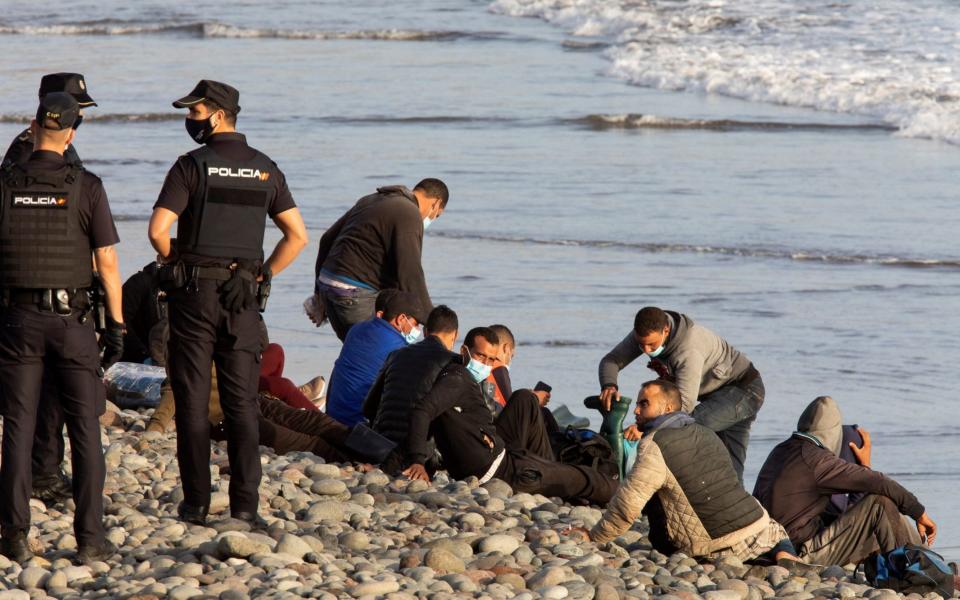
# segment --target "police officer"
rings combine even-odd
[[[44,95],[32,125],[34,148],[25,165],[12,165],[0,173],[0,386],[3,399],[4,427],[0,465],[0,552],[21,564],[32,557],[27,541],[30,519],[29,499],[31,483],[30,455],[45,368],[54,372],[71,442],[73,473],[73,495],[76,505],[74,524],[79,559],[86,562],[106,559],[116,550],[104,538],[102,494],[105,472],[98,417],[102,409],[97,372],[99,350],[89,312],[88,290],[92,281],[91,251],[105,287],[110,318],[105,341],[116,354],[122,353],[122,321],[120,277],[114,245],[119,241],[101,180],[83,169],[66,163],[62,153],[76,135],[73,127],[79,114],[78,103],[69,93],[57,92]]]
[[[64,424],[63,412],[59,404],[55,379],[46,374],[43,382],[40,407],[38,411],[36,433],[32,454],[33,484],[33,496],[44,501],[53,502],[67,499],[71,492],[71,483],[61,468],[65,452],[63,432]],[[76,73],[55,73],[42,76],[38,94],[40,98],[51,92],[67,92],[76,100],[80,108],[79,114],[72,127],[76,131],[83,119],[83,109],[97,105],[89,94],[83,75]],[[28,161],[33,150],[34,137],[29,126],[13,140],[0,164],[0,169],[15,164],[22,165]],[[82,163],[72,143],[62,155],[67,164],[80,167]]]
[[[269,157],[247,145],[245,136],[235,131],[240,93],[230,85],[202,79],[188,95],[174,102],[173,107],[189,109],[185,124],[189,137],[203,146],[180,157],[168,173],[149,223],[149,238],[165,267],[161,276],[168,290],[170,336],[168,367],[175,400],[178,462],[185,496],[177,512],[186,523],[205,524],[210,498],[210,431],[207,417],[211,380],[211,360],[216,364],[219,392],[225,420],[231,475],[229,489],[231,517],[257,524],[261,468],[258,444],[257,363],[261,349],[257,291],[267,291],[272,276],[287,267],[307,244],[306,229],[281,172]],[[263,242],[266,217],[270,216],[284,235],[264,262]],[[172,241],[168,231],[177,221],[177,241]]]

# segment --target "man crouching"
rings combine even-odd
[[[759,502],[743,489],[722,442],[714,432],[696,423],[690,415],[681,411],[681,395],[675,384],[662,380],[643,383],[635,412],[642,436],[634,466],[607,507],[602,517],[589,533],[590,539],[598,543],[610,541],[627,531],[652,499],[661,505],[662,510],[650,511],[651,540],[656,547],[658,534],[673,548],[696,558],[720,558],[731,554],[745,561],[763,556],[775,560],[796,560],[792,545],[783,527],[770,518]]]

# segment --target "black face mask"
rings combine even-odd
[[[80,126],[83,121],[83,115],[78,115],[72,127],[76,131]]]
[[[206,119],[185,119],[185,127],[188,134],[197,144],[205,144],[213,133],[213,127],[211,123],[212,115]]]

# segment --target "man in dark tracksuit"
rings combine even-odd
[[[402,463],[407,455],[407,443],[411,409],[428,394],[441,371],[452,362],[461,359],[452,349],[458,334],[458,319],[456,313],[446,305],[437,305],[429,314],[425,325],[424,340],[394,351],[388,356],[363,404],[363,413],[373,429],[398,445],[398,452],[391,456],[389,461],[381,466],[385,472],[396,475],[409,465]],[[428,457],[432,459],[434,454],[432,444],[428,449]],[[428,464],[434,466],[431,459]]]
[[[160,280],[167,278],[170,337],[168,366],[176,405],[177,455],[185,495],[177,513],[187,522],[204,524],[210,497],[210,429],[208,421],[212,361],[216,364],[220,397],[224,413],[231,473],[229,492],[232,517],[257,523],[261,469],[258,447],[258,363],[261,347],[258,281],[260,290],[267,290],[272,275],[285,269],[306,245],[306,229],[281,172],[270,158],[247,145],[245,137],[235,131],[240,95],[231,85],[202,79],[189,95],[173,103],[175,107],[190,109],[185,125],[193,141],[205,145],[179,158],[168,174],[149,223],[149,237],[165,268]],[[284,235],[268,259],[263,261],[263,236],[268,214]],[[176,246],[172,245],[169,230],[175,221],[178,225]]]
[[[805,409],[798,422],[798,431],[772,450],[761,470],[753,493],[774,518],[785,527],[801,558],[812,563],[841,565],[860,562],[875,552],[886,552],[904,544],[925,542],[932,545],[936,535],[936,526],[916,497],[895,481],[863,465],[847,462],[839,457],[843,438],[841,413],[833,398],[824,396],[816,399]],[[867,493],[841,514],[827,513],[833,494]],[[916,531],[907,523],[903,514],[916,520]]]
[[[362,198],[324,233],[320,240],[315,268],[315,292],[318,302],[339,339],[343,342],[351,325],[373,318],[377,291],[394,288],[417,295],[424,312],[432,307],[421,263],[423,235],[428,226],[442,214],[448,202],[449,194],[446,185],[438,179],[427,178],[419,182],[412,191],[403,186],[378,187],[377,192]]]
[[[61,468],[65,454],[64,433],[64,415],[57,398],[56,380],[45,374],[42,390],[40,407],[38,413],[35,439],[32,452],[33,486],[33,495],[41,500],[55,502],[69,498],[71,491],[70,481]],[[83,75],[75,73],[55,73],[42,76],[38,96],[42,98],[46,94],[56,92],[67,92],[76,100],[80,108],[79,114],[73,125],[75,131],[83,120],[83,108],[98,106],[89,95]],[[33,151],[34,135],[28,127],[13,140],[3,158],[0,168],[5,168],[15,164],[22,165],[28,161]],[[82,168],[82,162],[74,146],[70,144],[63,153],[65,163]]]
[[[63,150],[75,136],[74,126],[80,106],[70,94],[57,92],[44,95],[32,127],[35,138],[34,150],[24,166],[12,165],[0,173],[0,350],[0,395],[3,399],[4,426],[0,472],[0,552],[21,564],[33,556],[26,539],[30,525],[31,453],[40,400],[41,385],[45,372],[55,380],[71,443],[73,475],[72,492],[76,507],[74,523],[79,559],[85,562],[104,560],[116,551],[104,538],[102,494],[105,474],[98,417],[103,411],[104,394],[97,373],[99,350],[93,327],[88,290],[92,283],[91,253],[105,289],[109,316],[104,338],[111,356],[122,354],[121,288],[116,254],[113,247],[118,238],[102,183],[95,175],[64,162]]]
[[[429,480],[424,464],[428,456],[427,445],[428,434],[432,433],[442,457],[441,465],[457,480],[475,475],[482,483],[496,477],[509,483],[518,491],[555,496],[568,500],[584,500],[604,506],[617,490],[618,482],[589,467],[561,464],[554,461],[536,396],[527,389],[516,393],[495,421],[483,397],[479,383],[487,377],[496,359],[498,342],[495,332],[481,326],[468,332],[462,350],[463,361],[452,363],[443,369],[430,392],[421,402],[412,407],[407,448],[409,466],[403,473],[412,478]]]

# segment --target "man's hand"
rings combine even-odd
[[[419,480],[427,482],[430,482],[430,478],[423,464],[413,464],[406,469],[401,473],[412,480]]]
[[[624,437],[627,441],[638,441],[642,438],[642,433],[637,425],[633,424],[626,428],[623,433]]]
[[[614,402],[619,402],[621,398],[618,388],[613,386],[607,386],[602,389],[600,396],[600,401],[604,412],[609,412]]]
[[[304,301],[303,306],[306,314],[316,327],[320,327],[327,319],[325,308],[322,299],[321,300],[317,294],[313,294]]]
[[[534,390],[533,393],[538,399],[539,406],[542,407],[546,406],[549,402],[551,395],[549,392],[542,390]]]
[[[933,546],[936,536],[937,530],[937,526],[925,511],[917,521],[917,529],[923,543],[929,546]]]
[[[866,429],[857,426],[857,430],[861,435],[863,439],[863,444],[860,448],[853,442],[848,443],[850,448],[860,465],[869,468],[871,467],[871,447],[872,449],[870,434]]]
[[[587,528],[570,526],[560,531],[560,534],[581,542],[586,542],[591,541],[589,530],[585,529]]]
[[[123,323],[119,323],[108,316],[106,320],[107,328],[101,335],[104,346],[104,350],[101,362],[101,366],[105,371],[122,358],[124,348],[124,339],[125,327]]]

